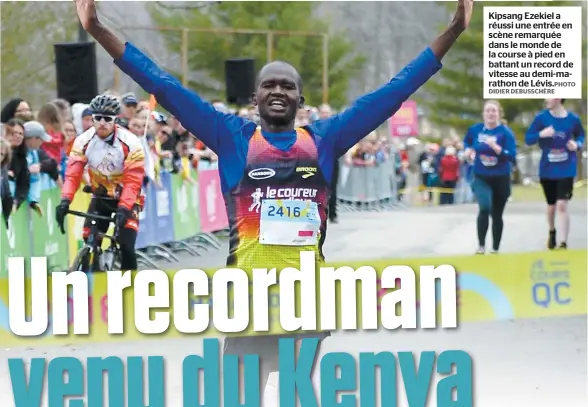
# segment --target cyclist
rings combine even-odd
[[[258,75],[252,100],[259,110],[260,124],[219,111],[160,68],[131,43],[124,43],[98,20],[94,0],[75,0],[77,11],[82,26],[113,58],[118,67],[149,93],[154,95],[158,102],[219,157],[219,172],[231,229],[230,251],[227,264],[244,270],[262,267],[274,268],[288,264],[298,266],[301,251],[314,251],[319,261],[323,261],[322,245],[326,236],[330,188],[335,162],[352,146],[391,117],[409,97],[441,68],[441,60],[468,25],[472,14],[473,0],[458,0],[457,12],[449,27],[392,80],[356,101],[352,106],[341,113],[301,128],[294,127],[297,110],[306,104],[302,92],[302,79],[294,67],[284,62],[274,61],[263,67]],[[282,335],[230,338],[225,339],[225,354],[241,355],[260,354],[261,386],[265,386],[269,373],[278,370],[278,341]],[[307,336],[322,340],[328,335],[322,331],[301,335],[285,335],[297,340]],[[291,209],[294,216],[291,222],[280,223],[280,214]],[[250,206],[258,196],[257,187],[263,195],[260,209]]]
[[[65,234],[64,219],[72,200],[81,183],[85,168],[87,165],[92,189],[94,195],[89,205],[88,212],[109,217],[115,212],[116,216],[115,221],[118,228],[118,240],[121,257],[121,269],[126,270],[137,270],[137,263],[135,249],[139,220],[138,215],[144,204],[144,197],[142,193],[142,187],[145,174],[144,165],[144,152],[140,141],[134,134],[114,123],[121,110],[120,102],[114,97],[107,95],[99,95],[92,100],[89,107],[92,111],[93,126],[76,138],[69,156],[62,193],[62,200],[56,209],[56,221]],[[110,224],[105,221],[97,221],[98,229],[105,234]],[[83,231],[83,239],[87,239],[91,220],[86,218]]]

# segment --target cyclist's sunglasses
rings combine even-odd
[[[113,122],[116,118],[116,116],[104,115],[97,114],[93,114],[92,117],[95,122],[99,122],[103,120],[104,120],[105,123],[108,123]]]

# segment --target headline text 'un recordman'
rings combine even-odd
[[[373,267],[365,266],[354,269],[350,267],[321,267],[317,278],[314,252],[300,252],[300,268],[284,268],[279,273],[279,283],[276,269],[253,269],[251,276],[242,269],[226,268],[218,270],[211,276],[199,269],[184,269],[172,274],[157,270],[144,270],[136,273],[115,271],[107,272],[107,318],[109,334],[124,334],[124,318],[132,311],[136,329],[143,334],[159,334],[168,331],[172,320],[175,327],[180,333],[202,333],[212,324],[216,330],[225,333],[243,332],[249,328],[252,314],[253,330],[257,332],[269,332],[271,323],[270,313],[278,313],[279,324],[284,331],[342,330],[364,330],[408,328],[437,328],[437,308],[441,308],[441,328],[453,328],[457,327],[457,301],[456,270],[450,265],[433,266],[427,265],[421,266],[418,275],[411,267],[403,265],[387,266],[379,275]],[[89,277],[81,272],[56,272],[51,274],[51,295],[49,300],[46,258],[31,258],[30,302],[30,319],[26,314],[27,294],[24,258],[9,258],[9,321],[12,332],[20,336],[41,336],[51,327],[52,335],[68,335],[72,326],[75,335],[88,335],[90,330]],[[124,307],[123,291],[132,287],[133,305]],[[279,309],[270,309],[270,295],[279,298]],[[193,301],[197,297],[214,298],[214,307],[208,303]],[[358,325],[358,304],[361,317]],[[417,277],[419,297],[417,301]]]

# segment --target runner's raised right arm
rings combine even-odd
[[[144,54],[130,43],[124,43],[98,20],[94,0],[75,0],[78,16],[83,27],[111,56],[118,67],[129,76],[147,92],[155,96],[159,104],[175,116],[187,130],[198,137],[202,142],[219,156],[223,156],[224,152],[235,148],[232,129],[238,129],[244,124],[245,120],[233,115],[228,115],[218,112],[212,105],[201,98],[194,92],[183,87],[178,80],[160,68]]]

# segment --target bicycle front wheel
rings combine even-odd
[[[75,271],[82,271],[87,273],[91,271],[91,264],[93,263],[92,254],[89,246],[83,246],[78,252],[69,270],[70,272]]]

